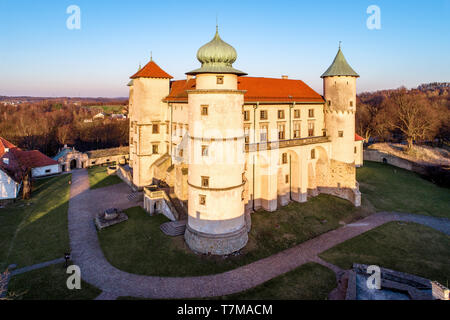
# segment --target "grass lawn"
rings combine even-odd
[[[107,172],[107,167],[105,166],[94,166],[96,167],[92,167],[88,168],[88,172],[90,187],[90,189],[94,189],[101,188],[112,185],[117,184],[122,182],[122,181],[118,176],[114,175],[108,175]]]
[[[9,264],[17,264],[18,268],[62,257],[69,248],[68,221],[67,215],[70,187],[68,183],[71,178],[70,173],[56,177],[37,180],[33,183],[33,190],[31,199],[26,201],[21,200],[0,210],[0,270],[4,270]]]
[[[360,184],[360,189],[363,198],[367,198],[374,206],[379,211],[394,211],[414,213],[433,216],[450,218],[450,189],[442,188],[422,178],[415,173],[389,165],[373,162],[365,161],[362,168],[357,169],[357,179]]]
[[[397,222],[391,222],[363,234],[338,245],[326,251],[320,255],[321,258],[344,269],[350,269],[353,263],[360,263],[379,266],[424,277],[433,280],[439,281],[445,285],[450,281],[450,236],[425,226],[413,223]]]
[[[106,257],[111,264],[120,269],[129,272],[139,274],[165,276],[192,276],[221,273],[266,257],[334,229],[340,226],[339,221],[348,222],[368,214],[364,209],[354,207],[350,202],[327,195],[321,195],[303,204],[293,203],[272,213],[261,211],[252,214],[252,230],[249,235],[249,241],[246,247],[241,251],[241,255],[225,258],[214,256],[196,255],[186,246],[183,236],[175,237],[168,237],[160,231],[159,226],[168,220],[163,214],[151,217],[140,207],[125,210],[129,217],[128,221],[111,227],[99,232],[99,238],[101,246]]]
[[[307,263],[285,274],[268,281],[256,287],[243,292],[219,298],[221,299],[242,300],[323,300],[327,299],[329,293],[337,286],[336,277],[333,271],[317,263]]]
[[[31,300],[91,300],[98,296],[102,291],[83,281],[81,283],[81,290],[69,290],[66,285],[67,278],[71,275],[66,274],[66,269],[63,268],[62,264],[58,264],[41,269],[32,271],[12,277],[8,286],[8,291],[19,295],[16,299]]]

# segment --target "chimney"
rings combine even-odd
[[[281,78],[284,79],[288,79],[288,75],[282,75]]]

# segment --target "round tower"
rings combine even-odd
[[[354,162],[355,115],[356,107],[356,80],[359,76],[350,66],[347,62],[340,47],[332,64],[322,76],[324,88],[323,91],[326,102],[325,109],[325,126],[332,145],[331,158],[337,161],[349,164]]]
[[[207,254],[224,255],[234,252],[244,247],[248,240],[247,230],[244,215],[244,203],[242,197],[244,184],[243,180],[244,166],[244,141],[242,109],[244,102],[244,91],[238,90],[238,76],[246,74],[231,67],[237,57],[236,50],[221,39],[217,29],[213,40],[201,47],[197,53],[197,58],[202,64],[201,68],[192,71],[185,74],[196,76],[196,89],[188,91],[189,127],[188,202],[188,222],[185,234],[186,243],[194,251]]]

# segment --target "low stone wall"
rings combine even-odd
[[[406,170],[413,171],[420,174],[426,174],[426,170],[424,166],[418,164],[406,159],[403,159],[393,155],[376,150],[365,149],[364,152],[364,161],[371,161],[389,164]]]

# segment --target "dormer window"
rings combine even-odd
[[[224,82],[224,76],[216,76],[217,83],[218,85],[222,85]]]

